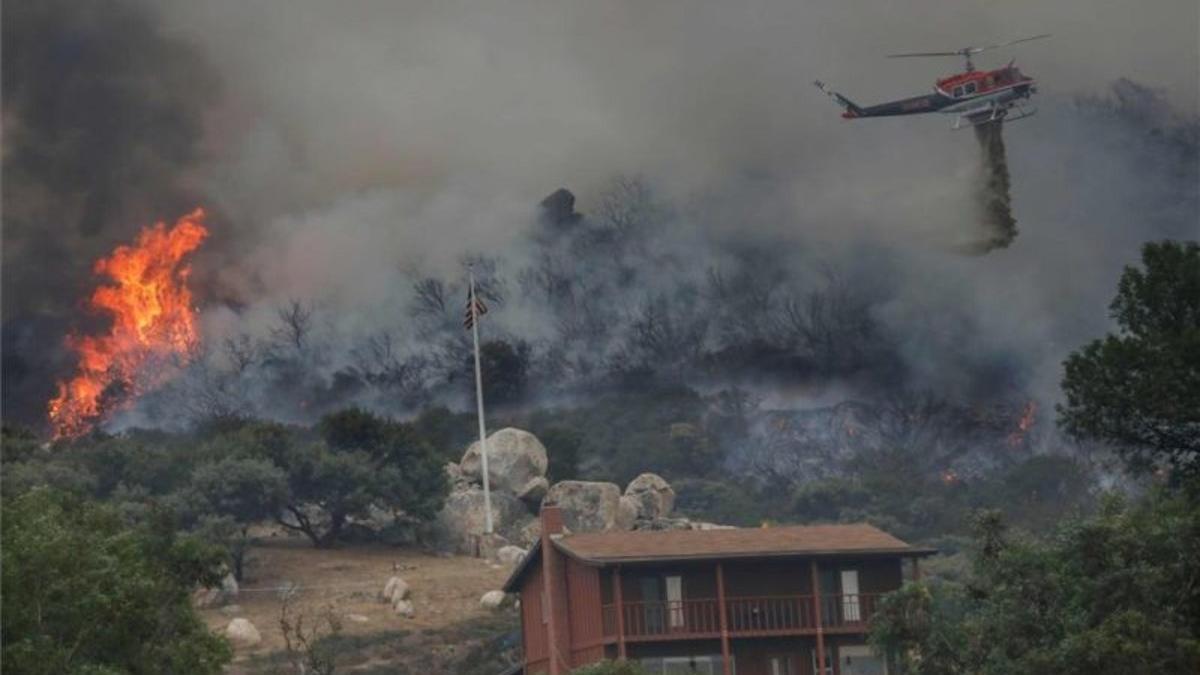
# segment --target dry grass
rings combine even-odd
[[[300,588],[291,603],[293,612],[316,618],[328,605],[340,616],[358,615],[366,621],[343,620],[342,633],[349,638],[393,632],[434,633],[463,622],[484,618],[489,612],[478,605],[483,592],[501,587],[511,570],[497,567],[475,558],[438,556],[427,552],[384,546],[349,546],[326,550],[315,549],[305,539],[280,536],[266,539],[251,551],[252,565],[248,566],[236,606],[201,610],[202,617],[214,631],[222,631],[233,617],[250,619],[264,638],[257,647],[237,651],[233,673],[246,672],[237,665],[285,648],[279,622],[283,600],[279,588],[297,584]],[[416,617],[409,619],[393,614],[389,605],[378,600],[378,595],[391,575],[399,575],[409,584]]]

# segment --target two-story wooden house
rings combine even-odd
[[[505,591],[520,594],[525,675],[558,675],[603,659],[636,659],[653,675],[701,673],[707,675],[886,675],[889,665],[867,647],[864,634],[881,595],[900,587],[906,562],[914,579],[919,573],[918,559],[935,551],[911,546],[867,524],[774,527],[770,528],[615,532],[564,534],[561,511],[550,503],[542,508],[542,537],[505,584]]]

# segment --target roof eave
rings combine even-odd
[[[865,549],[847,550],[843,549],[807,551],[743,552],[711,553],[688,555],[646,556],[587,556],[571,549],[568,542],[559,541],[554,544],[560,550],[581,562],[593,565],[609,565],[629,563],[679,562],[734,559],[837,557],[867,556],[872,557],[892,556],[901,557],[928,557],[938,553],[937,549],[921,547],[909,547],[902,549]]]

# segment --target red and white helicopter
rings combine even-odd
[[[965,71],[936,81],[933,93],[864,107],[857,105],[844,96],[827,88],[820,80],[813,83],[845,109],[843,117],[849,119],[906,115],[936,112],[957,115],[953,129],[993,122],[1012,121],[1032,116],[1037,110],[1026,103],[1036,91],[1035,80],[1023,74],[1011,61],[1005,66],[996,70],[977,71],[971,57],[981,52],[1048,37],[1049,33],[1003,43],[979,47],[967,47],[953,51],[892,54],[889,58],[960,56],[965,58]]]

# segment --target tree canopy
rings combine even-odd
[[[1010,532],[995,512],[984,513],[978,520],[971,573],[965,583],[912,583],[887,597],[872,624],[872,643],[896,655],[905,671],[931,674],[1054,673],[1084,675],[1193,672],[1200,659],[1200,586],[1196,582],[1195,560],[1200,559],[1200,509],[1184,494],[1163,492],[1131,505],[1123,497],[1109,496],[1096,516],[1069,520],[1049,540],[1037,540]]]
[[[1120,330],[1090,343],[1066,359],[1063,387],[1067,402],[1059,408],[1061,423],[1068,432],[1078,437],[1112,443],[1132,470],[1139,472],[1163,468],[1181,478],[1200,473],[1200,243],[1166,241],[1146,244],[1142,250],[1142,268],[1126,267],[1119,283],[1117,294],[1109,307],[1112,316]]]
[[[213,584],[218,580],[221,552],[189,537],[177,535],[168,517],[150,517],[146,524],[130,527],[111,506],[95,504],[44,489],[35,489],[3,501],[3,661],[6,672],[53,675],[68,674],[99,675],[177,673],[219,673],[230,658],[228,644],[208,631],[190,605],[190,591],[198,584]]]

